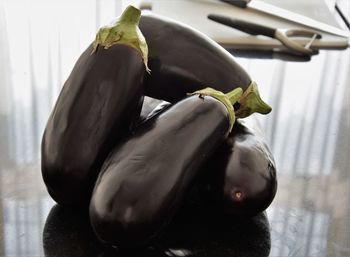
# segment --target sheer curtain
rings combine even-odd
[[[85,48],[92,42],[99,27],[109,23],[120,15],[122,8],[127,5],[129,1],[113,0],[80,0],[76,1],[58,0],[38,0],[34,1],[20,0],[1,0],[0,5],[0,88],[0,119],[6,119],[1,128],[1,149],[1,153],[10,155],[2,159],[10,160],[15,163],[28,163],[37,161],[39,157],[39,151],[42,133],[48,116],[61,88],[73,67],[74,63]]]

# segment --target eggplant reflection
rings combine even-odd
[[[255,257],[253,256],[261,257],[268,256],[270,251],[270,230],[268,221],[265,213],[261,213],[254,217],[249,219],[239,219],[231,217],[225,217],[210,213],[203,215],[204,211],[197,208],[186,208],[181,211],[160,239],[153,245],[147,248],[131,249],[120,249],[105,246],[97,240],[91,228],[86,210],[76,210],[68,209],[55,205],[51,210],[46,221],[43,232],[43,242],[45,257],[51,257],[56,256],[77,257],[82,256],[86,257],[101,256],[129,257],[146,256],[155,257],[178,256],[218,256],[223,257],[228,256]]]

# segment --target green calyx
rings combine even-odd
[[[209,87],[187,94],[190,95],[200,95],[198,96],[202,98],[205,96],[209,96],[214,98],[218,100],[225,105],[226,108],[228,112],[230,126],[229,127],[229,131],[231,131],[235,121],[235,112],[233,106],[234,103],[238,102],[241,97],[243,92],[241,88],[237,88],[226,94],[222,93],[222,92]]]
[[[257,85],[255,82],[252,82],[244,92],[241,88],[237,88],[225,94],[220,91],[214,89],[209,87],[196,91],[192,93],[188,93],[188,95],[199,95],[200,98],[204,98],[204,96],[209,96],[214,98],[218,100],[225,105],[228,112],[230,127],[229,131],[231,132],[233,126],[236,118],[243,118],[247,117],[256,112],[262,114],[268,114],[272,109],[269,105],[262,100],[259,93]],[[235,103],[239,103],[239,108],[235,111],[233,106]]]
[[[235,112],[236,117],[239,118],[243,118],[247,117],[256,112],[262,114],[267,114],[271,112],[272,108],[266,103],[261,99],[258,89],[257,85],[255,82],[251,82],[251,83],[248,87],[244,92],[238,102],[239,102],[240,106],[239,107]]]
[[[121,44],[126,45],[133,48],[138,51],[142,58],[145,65],[147,71],[150,72],[147,64],[148,62],[148,47],[145,39],[138,26],[140,19],[141,15],[141,11],[135,7],[130,5],[126,8],[122,14],[113,24],[106,26],[100,28],[93,43],[93,48],[92,55],[97,49],[98,45],[103,46],[105,50],[116,44]]]

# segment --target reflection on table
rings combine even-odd
[[[151,256],[155,257],[178,256],[232,256],[267,257],[270,251],[270,235],[269,224],[265,213],[262,213],[251,219],[231,219],[231,217],[226,217],[205,213],[194,208],[188,208],[178,215],[159,241],[157,243],[145,248],[135,249],[121,249],[108,247],[99,242],[94,235],[89,223],[87,212],[79,210],[69,210],[56,205],[51,210],[47,218],[43,232],[43,246],[46,257],[59,256],[75,257],[80,256],[84,257],[91,256],[116,256],[120,257],[131,256]],[[58,244],[62,245],[58,250],[57,246]]]

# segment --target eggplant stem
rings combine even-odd
[[[137,8],[131,5],[124,10],[124,11],[118,19],[110,25],[105,26],[100,28],[97,33],[95,39],[93,43],[93,49],[91,54],[95,53],[99,45],[103,46],[104,49],[107,49],[113,45],[120,44],[128,46],[138,51],[142,58],[146,69],[148,73],[150,70],[148,67],[148,47],[145,39],[141,31],[138,27],[141,15],[141,11]]]
[[[199,95],[200,98],[204,98],[206,96],[210,96],[218,100],[225,105],[227,109],[229,118],[230,128],[230,133],[236,118],[243,118],[247,117],[256,112],[262,114],[268,114],[273,109],[265,102],[264,102],[260,96],[256,82],[251,82],[247,89],[243,93],[243,90],[239,87],[225,94],[220,91],[214,89],[209,87],[196,91],[192,93],[188,93],[187,95]],[[237,102],[240,104],[238,109],[234,111],[233,105]]]
[[[241,88],[237,88],[225,94],[229,100],[232,105],[233,105],[240,100],[241,96],[242,96],[243,92]]]
[[[241,88],[237,88],[233,90],[226,94],[222,93],[222,92],[209,87],[196,91],[192,93],[188,93],[188,95],[199,95],[200,98],[204,98],[205,96],[209,96],[214,98],[221,102],[223,104],[224,104],[227,110],[229,118],[229,131],[230,133],[232,129],[235,121],[235,113],[233,108],[233,104],[240,100],[241,97],[243,93],[243,91]]]
[[[128,6],[122,14],[119,19],[119,23],[120,22],[124,23],[123,22],[131,24],[135,24],[138,25],[140,20],[141,11],[137,8],[131,5],[129,6]]]
[[[260,96],[257,85],[255,82],[251,82],[251,83],[248,87],[243,93],[241,97],[238,102],[239,102],[240,106],[235,112],[236,117],[239,118],[243,118],[247,117],[256,112],[262,114],[267,114],[271,112],[272,108],[264,101],[262,99]]]

